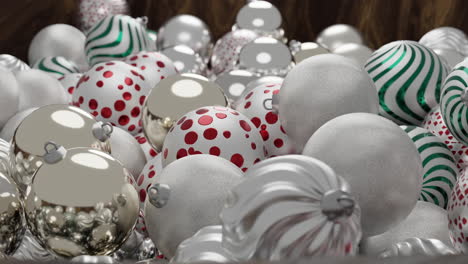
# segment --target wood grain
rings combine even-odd
[[[426,32],[433,28],[443,26],[453,26],[468,32],[468,2],[464,0],[271,0],[280,10],[283,15],[284,27],[288,38],[303,41],[314,40],[318,33],[327,26],[337,23],[343,23],[350,24],[356,27],[362,32],[370,47],[375,48],[394,40],[403,39],[417,40]],[[4,0],[0,9],[0,53],[9,53],[26,61],[29,43],[36,33],[45,26],[56,23],[64,23],[76,25],[76,14],[78,6],[78,0]],[[231,28],[238,10],[244,5],[245,1],[241,0],[129,0],[132,16],[148,16],[150,29],[156,29],[173,16],[179,14],[192,14],[199,17],[208,24],[215,38],[219,38]]]

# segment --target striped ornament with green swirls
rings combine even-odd
[[[77,65],[72,61],[60,56],[56,57],[45,57],[41,59],[33,65],[33,68],[43,71],[57,79],[67,74],[74,73],[78,73],[80,72]]]
[[[143,23],[138,20],[126,15],[115,15],[106,17],[91,28],[86,37],[85,50],[88,61],[91,66],[101,62],[104,62],[114,60],[121,60],[130,55],[145,50],[149,50],[150,41]]]
[[[426,129],[415,126],[400,126],[408,135],[412,140],[417,148],[421,158],[423,168],[422,183],[422,189],[419,198],[419,200],[430,202],[444,208],[446,208],[452,190],[456,182],[457,174],[458,171],[455,160],[449,148],[443,142],[440,138],[431,133]]]
[[[468,86],[468,58],[455,66],[445,80],[442,92],[440,107],[441,107],[441,112],[448,129],[458,140],[466,145],[468,144],[468,96],[467,92]]]
[[[378,93],[380,107],[379,114],[401,125],[420,125],[429,111],[439,103],[442,83],[447,74],[447,70],[438,56],[433,51],[414,41],[396,41],[385,45],[375,51],[366,63],[365,68],[376,86]]]

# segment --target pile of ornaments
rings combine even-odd
[[[29,46],[29,65],[10,55],[0,55],[0,193],[0,250],[4,258],[40,261],[63,259],[87,263],[116,263],[127,261],[146,263],[242,262],[252,260],[279,261],[319,256],[377,256],[383,258],[399,256],[468,254],[468,58],[468,39],[462,31],[449,27],[437,28],[424,35],[419,42],[404,40],[389,43],[374,51],[366,46],[361,34],[350,25],[333,25],[323,30],[314,42],[287,41],[282,28],[282,16],[276,7],[265,1],[249,1],[239,10],[233,29],[215,42],[206,24],[193,15],[178,15],[168,20],[157,32],[147,29],[148,18],[131,18],[127,3],[122,0],[80,0],[80,29],[64,24],[50,25],[38,32]]]

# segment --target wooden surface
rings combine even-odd
[[[453,26],[468,32],[468,0],[271,0],[280,10],[283,15],[284,27],[288,38],[302,41],[313,40],[320,31],[330,25],[337,23],[347,23],[355,26],[362,32],[370,47],[375,48],[394,40],[403,39],[417,40],[426,32],[433,28],[443,26]],[[35,33],[47,25],[57,23],[66,23],[75,25],[78,0],[1,0],[0,15],[0,53],[9,53],[26,61],[28,45]],[[234,22],[237,11],[243,6],[245,0],[129,0],[132,16],[148,16],[150,29],[156,29],[169,18],[177,14],[187,13],[198,16],[208,24],[216,39],[229,30]]]

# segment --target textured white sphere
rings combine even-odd
[[[18,112],[9,119],[3,127],[0,133],[0,138],[4,139],[4,140],[10,142],[13,137],[14,133],[16,129],[23,120],[25,118],[30,114],[37,109],[39,108],[35,107],[33,108],[29,108],[22,111]]]
[[[303,61],[291,70],[284,81],[281,89],[279,107],[279,116],[284,129],[295,145],[297,151],[300,152],[311,135],[321,126],[328,121],[338,116],[349,113],[358,112],[378,113],[378,100],[376,88],[366,72],[350,60],[342,56],[331,54],[324,54],[311,57]]]
[[[330,121],[317,130],[307,143],[302,154],[316,158],[328,164],[349,183],[355,197],[362,210],[361,218],[364,237],[383,233],[407,217],[415,205],[421,190],[423,168],[418,150],[405,132],[393,122],[377,115],[365,113],[353,113],[338,117]]]
[[[199,154],[186,157],[175,161],[168,165],[155,180],[155,184],[166,185],[170,188],[170,193],[165,205],[161,208],[157,208],[151,204],[151,187],[149,191],[149,197],[145,204],[145,219],[150,237],[158,248],[166,257],[171,258],[182,241],[192,236],[201,228],[205,226],[221,224],[219,215],[223,207],[229,191],[242,180],[243,174],[240,169],[225,159],[210,155]]]
[[[341,45],[348,43],[353,43],[362,44],[363,40],[361,35],[359,31],[351,25],[341,24],[337,24],[328,27],[321,31],[318,36],[316,40],[317,43],[331,50],[335,49]]]
[[[61,56],[73,61],[79,65],[87,65],[85,57],[84,46],[86,37],[80,30],[70,25],[64,24],[53,24],[44,28],[36,34],[30,44],[28,58],[30,65],[35,64],[40,58],[51,56]]]
[[[122,129],[117,127],[113,127],[113,131],[110,138],[111,150],[111,155],[122,163],[131,173],[135,181],[144,167],[146,162],[146,158],[140,145],[136,139],[131,134],[126,131]]]
[[[59,81],[41,70],[28,70],[19,72],[18,72],[16,76],[19,88],[19,111],[34,107],[39,107],[52,104],[68,104],[69,98],[66,92]]]
[[[11,117],[18,111],[19,99],[19,93],[18,84],[12,72],[0,69],[0,128],[3,127],[10,117]]]
[[[362,67],[364,67],[366,63],[367,60],[369,59],[373,52],[373,50],[366,46],[361,44],[353,43],[348,43],[338,46],[336,49],[332,50],[332,53],[346,57],[352,60],[356,63]]]
[[[451,246],[452,244],[449,237],[447,213],[446,210],[428,202],[418,201],[414,208],[406,219],[401,222],[395,227],[382,234],[366,238],[362,241],[360,250],[362,254],[376,256],[386,249],[390,248],[393,244],[413,237],[422,238],[438,239],[446,244]]]

